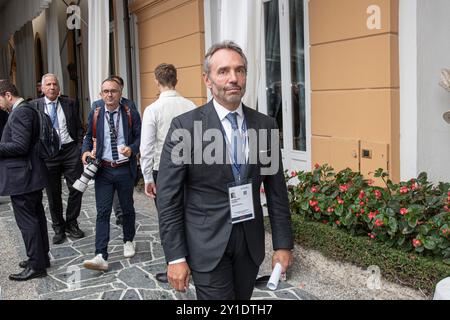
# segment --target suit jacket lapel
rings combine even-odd
[[[120,111],[121,113],[121,118],[122,124],[125,143],[125,145],[129,145],[129,134],[128,117],[126,111],[122,104],[121,105]]]
[[[69,105],[68,105],[67,101],[60,98],[58,99],[65,116],[67,125],[69,122],[70,124],[70,117],[71,113],[69,109]]]
[[[103,106],[100,110],[99,115],[98,113],[97,124],[96,137],[97,145],[96,143],[97,149],[97,157],[101,159],[103,153],[104,135],[104,131],[105,111],[105,107]]]
[[[249,131],[258,134],[258,130],[259,126],[256,120],[252,115],[252,111],[247,106],[243,105],[244,114],[247,127],[247,136],[249,140],[247,141],[249,150],[248,157],[248,162],[245,166],[245,173],[244,178],[251,178],[256,167],[256,163],[252,163],[252,155],[258,157],[258,136],[256,136],[256,141],[250,141],[250,136]],[[257,161],[257,157],[255,160]]]
[[[38,101],[37,106],[38,110],[42,111],[43,112],[47,111],[45,109],[45,98],[40,98]]]

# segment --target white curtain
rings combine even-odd
[[[48,8],[52,0],[13,0],[15,1],[9,0],[2,9],[0,13],[0,44],[5,44],[8,40],[11,35],[15,32],[19,30],[29,21],[40,15],[41,12],[46,8]]]
[[[88,42],[89,53],[88,56],[88,70],[89,92],[91,103],[94,101],[99,99],[99,93],[101,89],[101,83],[108,76],[109,58],[109,5],[108,0],[92,0],[88,2],[89,17]]]
[[[64,82],[63,75],[60,52],[60,47],[58,21],[58,12],[57,3],[55,0],[46,11],[46,32],[48,48],[47,47],[48,67],[48,73],[52,73],[56,75],[59,81],[60,89],[61,93],[64,93]]]
[[[17,70],[16,77],[16,85],[21,96],[26,99],[29,98],[35,98],[35,86],[36,82],[35,75],[34,41],[32,22],[30,21],[14,34],[14,40]]]
[[[243,100],[246,105],[252,108],[256,108],[257,104],[257,98],[261,72],[260,68],[261,64],[260,54],[261,48],[261,40],[262,20],[263,14],[261,1],[249,0],[227,0],[221,1],[220,20],[216,23],[220,23],[219,41],[228,40],[232,40],[238,44],[243,50],[248,60],[247,90]]]

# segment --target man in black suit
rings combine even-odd
[[[19,266],[25,269],[17,274],[9,275],[9,280],[23,281],[38,277],[47,276],[46,268],[50,266],[48,253],[49,247],[46,218],[42,202],[42,189],[47,186],[48,174],[44,161],[40,159],[34,147],[39,138],[39,120],[36,111],[20,97],[15,86],[9,80],[0,80],[0,108],[10,113],[0,143],[0,196],[10,196],[17,224],[22,234],[28,259],[19,263]]]
[[[77,220],[81,209],[82,193],[72,187],[73,183],[82,175],[83,168],[80,151],[83,140],[83,130],[81,122],[78,103],[71,99],[60,96],[60,89],[57,77],[53,74],[47,74],[42,77],[42,90],[45,96],[33,101],[38,109],[48,114],[52,120],[53,125],[58,133],[61,141],[61,148],[58,154],[53,158],[46,160],[46,164],[49,171],[49,184],[46,190],[49,202],[49,206],[52,219],[52,226],[55,232],[53,239],[53,244],[59,244],[64,242],[66,238],[66,233],[73,238],[77,239],[84,237],[84,232],[79,228]],[[62,187],[61,182],[62,174],[64,175],[69,191],[69,196],[67,201],[66,220],[63,216]]]
[[[293,241],[290,214],[275,120],[243,105],[241,101],[246,89],[247,59],[239,46],[232,42],[228,41],[214,45],[209,50],[204,61],[204,80],[213,95],[213,100],[201,107],[177,117],[173,120],[162,152],[157,183],[160,235],[168,266],[168,280],[177,291],[184,291],[188,286],[191,271],[198,299],[250,299],[260,265],[264,259],[265,251],[263,216],[259,190],[263,182],[266,191],[268,210],[272,231],[274,252],[271,264],[280,263],[284,273],[292,262]],[[201,141],[204,133],[208,141],[214,141],[214,148],[206,141]],[[269,137],[270,145],[265,142],[263,136]],[[263,153],[268,160],[262,158]]]

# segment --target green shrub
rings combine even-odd
[[[293,215],[292,220],[294,234],[296,242],[303,247],[316,250],[328,257],[343,262],[348,262],[366,268],[370,266],[375,265],[379,267],[382,275],[387,280],[421,290],[429,295],[433,293],[435,288],[436,283],[445,278],[450,276],[450,266],[445,264],[439,259],[421,256],[413,252],[406,252],[392,247],[379,241],[376,241],[366,236],[357,236],[351,235],[343,229],[320,223],[311,221],[305,221],[304,217],[297,215]]]
[[[307,220],[316,221],[331,226],[347,230],[352,235],[363,236],[383,242],[386,246],[398,248],[407,252],[415,251],[419,255],[438,257],[445,263],[450,264],[450,220],[449,207],[450,199],[450,183],[441,183],[437,186],[433,186],[427,179],[426,173],[421,173],[416,179],[396,184],[387,178],[388,174],[381,169],[376,171],[375,176],[380,178],[384,181],[386,188],[375,186],[371,180],[367,180],[359,173],[346,169],[334,174],[333,168],[326,165],[321,166],[317,165],[312,172],[295,171],[290,174],[285,173],[286,179],[289,184],[288,193],[292,213],[302,216]],[[298,179],[298,183],[292,186],[293,179]]]

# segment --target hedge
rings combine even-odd
[[[316,222],[304,220],[300,215],[292,214],[292,225],[295,241],[299,245],[305,248],[317,250],[327,257],[343,262],[348,262],[363,268],[375,265],[379,267],[382,275],[387,280],[416,289],[422,290],[425,294],[433,294],[436,283],[445,278],[450,276],[450,266],[445,264],[440,260],[418,255],[413,252],[407,252],[392,248],[387,245],[375,240],[362,236],[353,236],[343,230],[327,225]],[[269,221],[267,217],[266,222],[266,227],[270,231]]]

